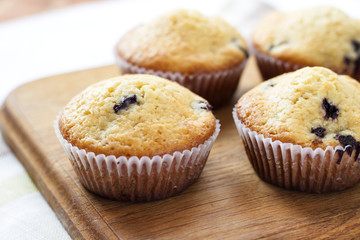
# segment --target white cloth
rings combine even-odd
[[[49,239],[62,240],[68,240],[71,238],[64,229],[49,206],[35,186],[27,174],[22,166],[3,141],[0,135],[0,239],[8,240],[33,239],[45,240]]]
[[[286,10],[297,8],[301,4],[311,4],[326,3],[326,1],[315,0],[311,1],[281,1],[269,0],[265,1],[207,0],[188,0],[176,1],[156,0],[150,1],[130,0],[107,1],[87,3],[2,23],[0,25],[0,104],[4,100],[9,91],[17,86],[26,82],[47,76],[114,63],[114,47],[120,36],[130,29],[166,11],[177,8],[186,8],[198,10],[205,14],[220,16],[236,27],[248,39],[255,24],[262,16],[272,9],[271,5]],[[22,166],[3,141],[0,134],[0,239],[71,239],[30,179]],[[351,14],[360,9],[359,2],[342,0],[340,8],[346,6]],[[330,2],[339,5],[336,0]]]

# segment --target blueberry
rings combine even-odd
[[[326,120],[330,118],[333,120],[335,120],[338,116],[339,109],[334,105],[330,103],[327,99],[328,98],[324,98],[322,102],[322,107],[325,111],[325,114],[324,119]]]
[[[349,135],[336,135],[335,137],[345,149],[343,152],[348,152],[346,153],[350,156],[355,148],[355,158],[354,156],[355,161],[359,161],[358,157],[360,152],[360,142],[357,142],[355,138],[353,136]],[[340,164],[341,160],[341,158],[340,157],[336,164]],[[339,151],[341,150],[336,150]]]
[[[351,40],[351,44],[354,51],[356,55],[356,57],[355,58],[351,58],[348,56],[344,56],[343,60],[346,65],[349,66],[353,65],[353,66],[352,70],[355,75],[360,69],[360,42],[356,40]]]
[[[359,42],[356,40],[351,40],[351,42],[352,46],[355,51],[359,51],[360,49],[360,42]]]
[[[199,101],[200,107],[200,109],[205,109],[203,110],[211,111],[213,110],[213,106],[208,103],[204,101]]]
[[[239,50],[243,52],[246,58],[250,57],[249,56],[249,54],[247,50],[241,46],[240,46],[237,38],[232,38],[231,40],[231,44],[232,42]]]
[[[284,41],[280,42],[276,44],[275,43],[270,45],[268,48],[268,51],[270,51],[279,46],[284,45],[282,44],[286,44],[289,42],[287,41]]]
[[[209,104],[209,103],[205,101],[199,100],[200,101],[195,101],[191,103],[191,107],[194,109],[202,109],[207,111],[211,111],[213,110],[213,106]]]
[[[326,130],[325,128],[321,127],[314,127],[316,128],[311,128],[311,133],[313,133],[317,136],[321,138],[323,138],[325,136]]]
[[[118,111],[125,109],[127,109],[129,105],[133,104],[138,103],[137,100],[137,96],[134,94],[130,94],[132,95],[129,95],[123,98],[121,102],[119,104],[115,104],[113,108],[116,114],[117,112],[118,114]]]
[[[350,145],[351,146],[355,146],[357,142],[355,138],[350,135],[345,135],[347,136],[341,135],[337,135],[336,134],[335,139],[337,139],[343,147]]]

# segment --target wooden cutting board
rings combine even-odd
[[[272,238],[277,239],[352,238],[360,237],[360,185],[339,193],[318,195],[289,191],[272,186],[260,180],[256,175],[247,159],[243,146],[232,119],[232,107],[241,94],[260,82],[260,76],[252,58],[243,75],[240,86],[232,103],[215,112],[223,125],[220,134],[214,145],[205,168],[199,180],[181,194],[168,199],[154,202],[133,204],[108,200],[94,195],[83,188],[54,133],[53,124],[57,114],[72,97],[94,82],[119,74],[115,66],[108,66],[46,78],[23,85],[12,92],[8,97],[1,110],[0,117],[1,129],[7,142],[25,167],[34,182],[57,215],[65,228],[74,239],[239,239]]]

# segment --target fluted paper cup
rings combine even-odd
[[[266,54],[260,52],[254,48],[253,47],[253,52],[256,58],[257,63],[262,76],[264,80],[266,80],[275,77],[284,73],[291,72],[299,69],[305,67],[305,65],[296,64],[278,59],[276,59]]]
[[[123,156],[117,157],[112,155],[108,156],[102,154],[96,155],[92,152],[88,152],[73,145],[63,138],[60,132],[58,122],[59,116],[54,125],[55,132],[67,155],[80,181],[86,189],[98,195],[108,198],[117,200],[137,202],[164,199],[182,191],[192,184],[199,177],[206,162],[212,146],[220,131],[220,124],[218,120],[216,122],[216,128],[212,136],[202,144],[196,147],[181,152],[177,151],[171,154],[151,157],[146,156],[138,157],[134,156],[129,158]]]
[[[340,146],[333,147],[329,146],[324,150],[320,148],[314,150],[308,147],[304,148],[302,146],[289,143],[284,143],[278,140],[274,141],[270,138],[265,138],[263,135],[251,130],[244,125],[238,118],[235,107],[233,111],[233,116],[238,132],[242,138],[247,155],[257,175],[264,181],[283,188],[307,192],[322,193],[338,191],[348,188],[357,184],[360,180],[360,166],[358,157],[359,153],[359,149],[348,146],[344,148]]]
[[[253,50],[259,69],[264,80],[268,80],[269,79],[288,72],[293,72],[308,65],[296,64],[291,62],[278,59],[266,54],[259,51],[254,47]],[[351,65],[347,69],[338,69],[330,68],[335,72],[339,74],[343,74],[348,75],[360,81],[360,69],[358,69],[356,73]],[[326,67],[328,66],[323,66]]]
[[[150,74],[155,75],[177,82],[197,94],[209,101],[210,104],[216,108],[221,106],[230,101],[237,88],[240,78],[247,61],[247,58],[239,65],[231,69],[227,70],[208,73],[202,73],[195,75],[185,75],[178,72],[161,71],[143,68],[130,63],[126,61],[116,54],[117,64],[122,73],[143,74]]]

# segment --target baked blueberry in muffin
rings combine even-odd
[[[205,16],[196,11],[179,9],[164,14],[126,33],[119,41],[116,48],[116,54],[118,65],[123,73],[146,73],[158,75],[175,81],[188,88],[206,99],[215,107],[221,106],[230,100],[237,87],[242,70],[249,55],[246,42],[236,29],[220,18]]]
[[[264,79],[268,79],[275,76],[298,69],[305,66],[323,66],[329,68],[338,73],[350,75],[359,81],[360,77],[360,27],[359,20],[350,17],[340,10],[333,7],[325,6],[318,6],[299,10],[287,13],[281,12],[275,12],[271,13],[262,19],[256,28],[253,34],[252,41],[258,63]]]
[[[276,185],[291,189],[298,189],[311,192],[324,192],[341,190],[357,183],[360,179],[359,151],[360,129],[360,83],[345,75],[338,75],[330,70],[322,67],[307,67],[291,73],[284,74],[263,83],[243,95],[238,102],[234,111],[234,118],[240,133],[243,137],[250,161],[261,178]]]
[[[123,75],[123,76],[103,81],[90,86],[70,101],[62,112],[55,128],[59,138],[65,149],[82,184],[89,190],[99,195],[118,200],[145,201],[160,199],[171,196],[183,190],[198,178],[205,164],[212,145],[219,131],[219,125],[211,110],[211,105],[204,99],[176,83],[153,75]]]

